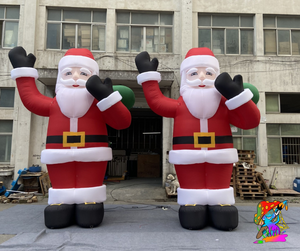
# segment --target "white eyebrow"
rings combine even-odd
[[[67,72],[71,72],[73,70],[71,68],[67,67],[66,69],[65,67],[62,71],[62,75],[63,74]]]
[[[192,68],[188,70],[187,73],[187,74],[191,74],[191,73],[199,71],[196,69],[198,68]]]
[[[207,69],[206,67],[206,71],[213,72],[215,75],[216,73],[216,72],[212,67],[208,67]]]
[[[80,68],[80,72],[81,71],[90,75],[92,74],[92,72],[86,68],[82,67],[84,68]]]

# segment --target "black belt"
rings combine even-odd
[[[95,143],[93,142],[102,143],[107,143],[108,141],[108,136],[106,135],[85,135],[85,142],[88,143]],[[46,144],[57,143],[63,143],[63,137],[62,135],[58,135],[56,136],[47,136]],[[68,144],[77,143],[81,142],[81,137],[76,135],[68,135],[67,138],[67,142]]]
[[[179,137],[173,137],[173,145],[176,144],[194,144],[195,142],[195,137],[193,136],[183,136]],[[214,136],[215,140],[215,144],[222,144],[229,143],[233,143],[233,140],[231,135],[227,135],[229,136]],[[209,136],[199,136],[197,137],[198,141],[197,144],[204,144],[204,145],[213,143],[212,142],[212,138]]]

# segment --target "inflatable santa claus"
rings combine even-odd
[[[48,228],[61,228],[76,223],[81,227],[96,227],[102,222],[104,212],[103,203],[106,199],[106,187],[103,183],[108,161],[112,159],[112,151],[108,144],[107,125],[119,130],[129,127],[131,120],[131,114],[121,101],[122,97],[118,91],[113,91],[112,81],[108,78],[102,83],[99,77],[99,68],[91,52],[86,49],[69,49],[59,63],[56,87],[56,96],[52,98],[42,95],[36,87],[35,81],[38,77],[38,71],[33,68],[35,61],[35,56],[31,54],[27,55],[25,50],[21,47],[16,47],[9,52],[9,57],[14,69],[11,72],[11,77],[16,81],[21,100],[26,108],[37,115],[49,117],[46,145],[46,149],[41,152],[41,162],[47,164],[48,171],[52,186],[49,190],[49,200],[44,212],[45,224]]]
[[[235,201],[233,189],[230,185],[233,163],[238,161],[237,150],[233,148],[233,142],[230,124],[245,130],[257,127],[260,120],[260,112],[252,100],[253,94],[249,89],[244,89],[243,85],[242,76],[238,75],[232,80],[228,73],[220,74],[219,63],[210,49],[206,48],[192,48],[187,54],[180,67],[181,78],[180,97],[176,100],[165,97],[161,92],[158,84],[162,77],[157,71],[158,61],[155,57],[151,62],[148,52],[141,52],[136,58],[136,63],[139,73],[137,80],[141,84],[148,104],[153,111],[161,116],[174,118],[173,139],[173,148],[169,153],[169,162],[174,164],[180,186],[178,190],[179,218],[182,227],[188,229],[200,229],[209,224],[214,227],[221,230],[232,230],[238,226],[238,211],[233,205]]]

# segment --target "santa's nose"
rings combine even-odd
[[[201,71],[200,71],[199,75],[199,79],[202,80],[206,79],[205,78],[205,73]]]
[[[79,75],[76,71],[73,75],[73,79],[76,80],[78,80],[79,79]]]

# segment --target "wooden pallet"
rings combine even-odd
[[[274,197],[275,196],[300,196],[300,193],[294,190],[290,189],[270,189],[270,191]]]
[[[246,169],[242,170],[237,170],[236,173],[237,176],[255,176],[256,172],[255,170],[249,169]]]
[[[253,150],[238,150],[238,154],[255,154],[255,151]]]
[[[236,178],[237,184],[238,182],[243,183],[252,183],[256,181],[256,177],[251,175],[237,175]]]
[[[253,166],[254,162],[254,158],[243,157],[239,157],[239,162],[242,163],[240,162],[245,162],[249,164],[252,164]]]
[[[233,168],[231,178],[230,186],[232,186],[234,191],[234,197],[238,196],[237,195],[236,186],[236,168],[234,165]]]
[[[237,189],[239,193],[252,192],[262,192],[261,189],[261,185],[257,183],[246,183],[242,184],[239,184],[237,187]]]
[[[256,168],[256,164],[252,164],[241,161],[242,162],[238,162],[234,163],[235,167],[239,169],[239,168],[248,169],[254,169]]]
[[[11,203],[28,203],[37,202],[38,200],[36,196],[33,195],[35,194],[29,193],[14,193],[16,194],[11,194],[8,196],[8,200],[9,199]]]
[[[240,193],[240,198],[244,200],[245,199],[253,199],[251,200],[258,199],[266,199],[267,195],[267,193],[265,192],[242,192],[244,193]]]
[[[43,195],[47,194],[49,189],[52,186],[51,183],[49,176],[49,175],[50,174],[46,173],[42,175],[39,179],[41,190]]]
[[[244,157],[248,157],[249,158],[254,156],[254,159],[256,155],[254,150],[238,150],[238,156]]]

